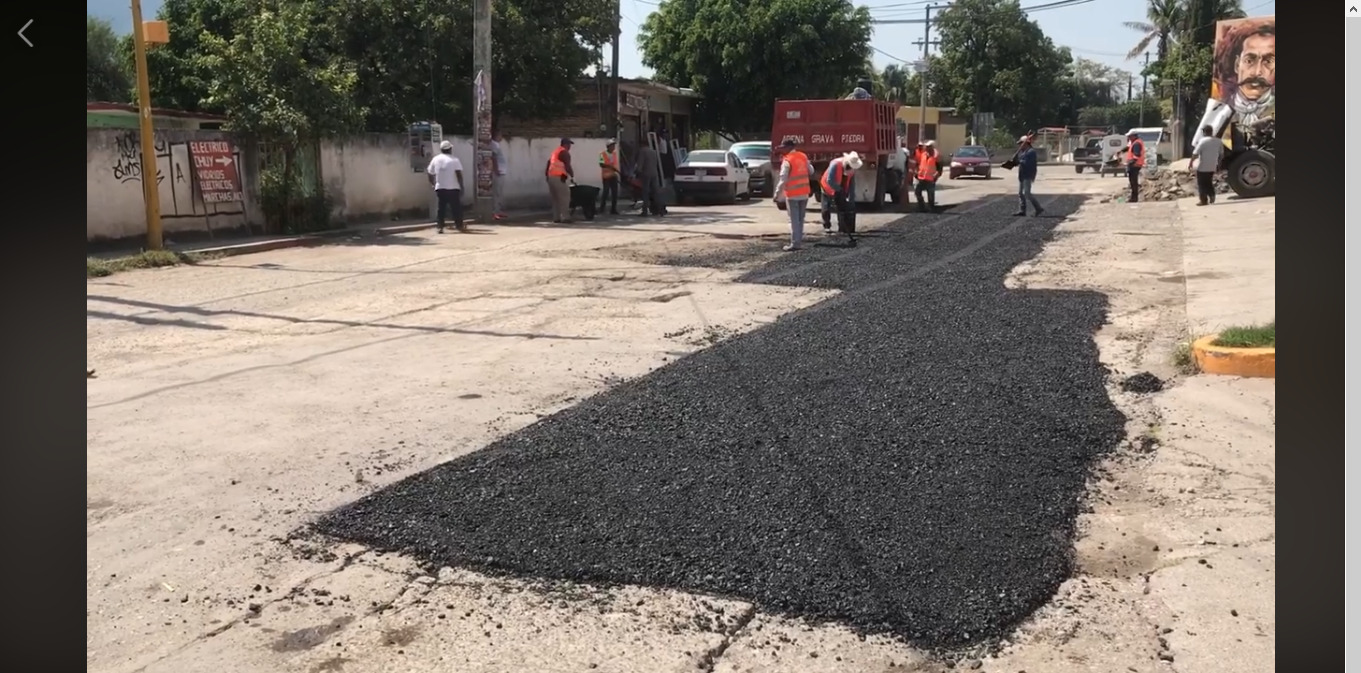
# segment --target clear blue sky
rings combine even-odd
[[[1140,21],[1144,19],[1145,3],[1138,0],[1091,0],[1075,6],[1037,11],[1031,15],[1057,44],[1071,48],[1075,55],[1128,71],[1137,72],[1140,67],[1124,58],[1124,54],[1138,41],[1138,33],[1122,26],[1125,21]],[[911,43],[923,38],[923,26],[919,23],[902,25],[876,25],[872,45],[875,49],[875,63],[880,69],[900,58],[909,62],[919,57],[921,48]],[[627,77],[647,77],[650,73],[641,63],[635,39],[639,26],[657,7],[657,0],[622,0],[623,32],[621,39],[621,74]],[[860,0],[857,4],[866,5],[877,19],[922,19],[927,0]],[[131,25],[129,0],[87,0],[87,13],[109,19],[119,32],[128,32]],[[1243,4],[1249,15],[1274,15],[1274,0],[1244,0]],[[154,16],[162,0],[143,0],[143,11],[148,18]],[[1022,7],[1040,6],[1056,0],[1022,0]]]

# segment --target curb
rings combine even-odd
[[[1232,348],[1212,345],[1218,335],[1209,335],[1196,340],[1191,347],[1195,361],[1202,372],[1211,374],[1258,378],[1275,378],[1275,348]]]
[[[211,255],[229,257],[297,247],[302,247],[323,244],[329,240],[355,234],[350,230],[338,230],[338,231],[262,241],[236,244],[211,248],[202,248],[184,252],[194,255]]]
[[[436,223],[432,221],[427,223],[396,225],[369,229],[349,228],[270,240],[244,243],[185,251],[188,254],[203,254],[230,257],[298,247],[321,245],[337,239],[375,237],[408,233],[435,228]],[[532,221],[541,214],[530,214],[513,216],[506,221],[513,222],[517,220]]]

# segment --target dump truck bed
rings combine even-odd
[[[827,100],[776,100],[772,130],[772,151],[778,155],[781,142],[791,137],[812,161],[820,163],[853,151],[858,153],[867,164],[876,164],[880,157],[890,157],[897,149],[896,116],[897,104],[884,101],[845,99]]]

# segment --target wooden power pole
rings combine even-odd
[[[146,225],[147,248],[153,250],[163,250],[162,226],[159,208],[159,192],[154,144],[154,133],[147,61],[147,46],[140,0],[131,0],[138,100],[141,153],[141,181],[144,194]]]
[[[474,88],[474,131],[475,197],[473,211],[475,221],[489,224],[492,220],[492,185],[494,166],[491,147],[492,121],[492,0],[474,0],[473,50]]]
[[[620,47],[622,15],[622,0],[616,0],[615,7],[615,20],[610,71],[611,82],[609,87],[610,95],[610,102],[607,107],[608,121],[608,136],[618,142],[620,134],[619,119]]]
[[[920,99],[921,111],[918,135],[918,144],[926,141],[927,99],[927,81],[929,65],[928,61],[930,42],[931,14],[934,4],[928,4],[925,9],[924,32],[922,43],[922,68],[920,69],[921,87]]]

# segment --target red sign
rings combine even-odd
[[[189,145],[200,193],[205,204],[214,203],[236,202],[243,200],[241,184],[236,165],[234,147],[227,141],[191,141]]]

